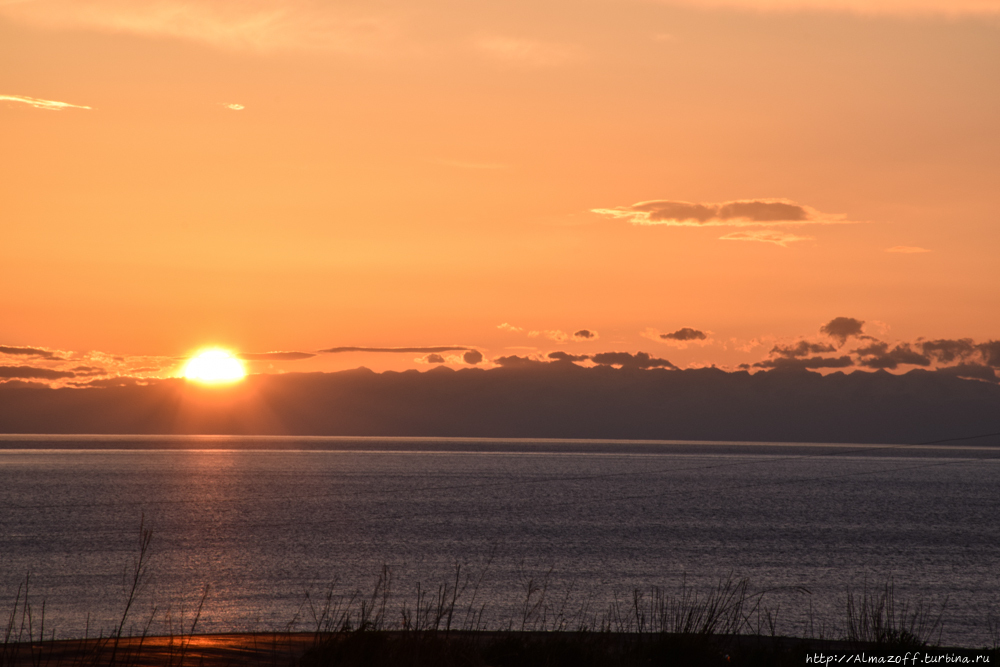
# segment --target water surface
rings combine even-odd
[[[547,582],[550,604],[600,615],[614,596],[653,585],[707,589],[726,576],[747,577],[778,612],[782,630],[801,634],[808,617],[834,635],[843,621],[846,590],[894,577],[897,598],[945,608],[944,641],[975,647],[990,642],[989,618],[1000,613],[1000,524],[1000,449],[989,447],[925,447],[785,444],[312,438],[188,438],[72,436],[4,436],[0,438],[0,598],[5,614],[26,574],[31,573],[32,600],[46,599],[46,623],[62,637],[109,629],[121,612],[123,574],[136,555],[140,520],[154,532],[150,581],[135,619],[157,606],[161,624],[169,608],[175,624],[183,610],[188,622],[206,585],[210,586],[200,631],[281,629],[297,618],[309,620],[306,592],[313,598],[336,580],[339,590],[370,589],[383,564],[390,567],[396,597],[412,597],[417,583],[432,589],[452,576],[457,563],[468,573],[485,573],[478,595],[498,625],[516,617],[529,583]]]

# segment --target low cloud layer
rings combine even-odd
[[[343,347],[336,347],[319,350],[318,353],[323,354],[345,353],[354,352],[383,353],[397,353],[422,354],[437,353],[453,351],[470,351],[472,348],[465,346],[443,346],[421,347],[366,347],[347,346]]]
[[[802,358],[782,357],[766,360],[753,364],[754,368],[769,369],[813,370],[835,368],[846,368],[852,366],[854,362],[850,356],[844,355],[839,357],[820,357]]]
[[[584,361],[590,359],[590,355],[575,355],[561,351],[554,351],[547,355],[548,358],[554,361],[573,362]]]
[[[58,111],[70,109],[92,110],[89,106],[76,105],[64,102],[34,98],[25,96],[0,95],[0,102],[8,102],[27,105],[35,108],[54,111]]]
[[[888,343],[880,342],[875,342],[852,351],[859,357],[858,364],[866,368],[894,370],[901,365],[912,365],[924,367],[931,365],[931,358],[913,349],[909,343],[899,343],[891,347]]]
[[[977,343],[970,338],[886,342],[864,332],[864,320],[847,317],[836,317],[820,327],[820,333],[826,339],[814,340],[803,339],[792,343],[774,345],[769,352],[768,358],[757,363],[740,365],[746,369],[814,369],[855,367],[859,369],[897,371],[904,368],[922,368],[966,378],[997,382],[995,370],[1000,368],[1000,340]],[[844,348],[850,338],[855,340],[854,348]],[[837,352],[837,356],[822,356]]]
[[[748,227],[843,223],[845,216],[823,214],[813,208],[783,199],[756,199],[713,203],[694,203],[681,201],[659,200],[640,202],[632,205],[606,209],[591,209],[594,213],[615,219],[622,219],[637,225],[657,225],[691,227],[711,227],[715,226]],[[731,240],[767,240],[762,238],[737,238],[730,234]],[[779,242],[772,238],[770,242]]]
[[[678,371],[586,368],[564,363],[540,363],[521,359],[521,368],[436,370],[417,374],[354,370],[335,373],[252,374],[245,382],[212,390],[211,394],[224,400],[205,400],[206,390],[177,379],[143,381],[132,378],[99,379],[85,387],[48,390],[22,380],[0,385],[0,433],[120,433],[473,437],[518,438],[571,438],[799,442],[918,443],[1000,432],[1000,385],[966,380],[959,374],[980,373],[981,369],[957,368],[948,372],[914,371],[898,375],[870,372],[821,376],[815,373],[774,371],[747,373],[705,368]]]
[[[627,352],[606,352],[593,355],[590,357],[593,362],[600,365],[606,365],[617,366],[623,368],[637,368],[642,369],[657,368],[678,369],[675,365],[665,359],[653,357],[645,352],[638,352],[634,354]]]
[[[27,366],[0,366],[0,378],[7,379],[32,379],[55,380],[75,377],[76,373],[69,371],[63,371]]]
[[[62,358],[52,351],[41,348],[12,346],[0,346],[0,354],[16,356],[29,356],[52,360],[61,360]]]
[[[776,345],[771,350],[769,354],[785,358],[796,358],[808,356],[810,354],[822,354],[836,351],[836,347],[829,344],[813,343],[803,340],[791,345]]]

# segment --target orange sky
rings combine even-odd
[[[0,346],[42,350],[106,372],[170,375],[184,356],[209,343],[248,353],[358,347],[470,347],[486,356],[643,350],[681,366],[759,363],[776,344],[824,340],[818,328],[838,316],[864,320],[864,333],[886,342],[970,338],[977,342],[1000,338],[1000,0],[585,0],[374,2],[174,0],[0,0]],[[348,352],[289,362],[254,362],[254,371],[427,368],[422,354]],[[63,368],[50,357],[10,353],[0,364]],[[687,326],[706,338],[682,347],[658,336]],[[583,328],[598,336],[572,340]]]

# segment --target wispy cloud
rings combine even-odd
[[[59,111],[69,109],[76,109],[91,110],[92,108],[88,106],[76,105],[59,101],[47,100],[24,96],[4,95],[0,95],[0,102],[10,102],[29,105],[36,108],[55,111]]]
[[[906,254],[925,253],[930,252],[930,250],[921,247],[911,246],[893,246],[885,250],[885,252]]]
[[[582,329],[571,334],[558,330],[529,331],[527,335],[532,338],[542,336],[557,342],[575,341],[576,342],[596,340],[599,338],[598,332],[588,329]]]
[[[594,213],[615,219],[622,219],[637,225],[655,225],[693,227],[725,226],[734,227],[749,227],[848,223],[844,215],[824,214],[811,207],[799,204],[787,199],[754,199],[712,203],[697,203],[669,200],[653,200],[620,207],[592,209]],[[741,238],[740,240],[765,240],[777,242],[769,239]]]
[[[290,351],[274,351],[263,353],[241,353],[236,356],[241,359],[247,361],[290,361],[301,360],[311,358],[317,355],[313,353]]]
[[[811,240],[815,240],[815,237],[798,235],[783,231],[767,230],[751,230],[745,231],[734,232],[721,236],[719,240],[744,241],[749,241],[771,243],[783,247],[787,247],[789,243]]]
[[[241,111],[245,109],[245,106],[237,103],[220,103],[226,108],[235,111]]]
[[[475,170],[503,170],[508,168],[508,165],[501,163],[468,161],[448,159],[436,159],[432,161],[436,164],[462,169]]]
[[[796,12],[813,11],[849,13],[867,15],[944,15],[948,16],[967,15],[987,15],[1000,13],[1000,0],[660,0],[665,4],[678,4],[703,8],[725,8],[771,12]]]
[[[314,50],[337,51],[355,54],[384,52],[386,43],[395,37],[396,27],[384,15],[367,11],[353,11],[317,0],[172,0],[38,0],[31,2],[0,5],[0,16],[46,28],[95,30],[191,40],[226,49],[275,50]]]
[[[479,37],[474,44],[479,51],[490,58],[505,64],[522,67],[541,68],[558,67],[582,60],[582,54],[578,48],[570,45],[516,38],[496,36]]]
[[[474,349],[466,346],[442,346],[420,347],[364,347],[347,346],[343,347],[334,347],[317,351],[322,354],[358,352],[381,353],[406,353],[425,354],[446,352],[453,351],[470,351]]]

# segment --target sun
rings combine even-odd
[[[187,362],[184,368],[183,375],[185,379],[208,384],[215,384],[232,383],[242,380],[246,375],[246,371],[241,361],[228,351],[216,348],[201,351]]]

